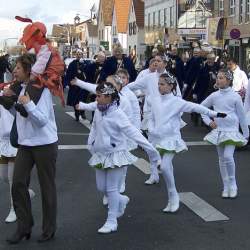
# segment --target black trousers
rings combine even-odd
[[[50,235],[56,231],[57,202],[55,179],[56,171],[56,163],[58,148],[57,141],[56,143],[39,146],[24,146],[20,145],[16,156],[14,174],[13,179],[12,192],[14,207],[17,217],[17,224],[18,226],[17,230],[22,233],[29,233],[34,223],[32,214],[30,197],[29,194],[28,189],[31,171],[34,165],[36,166],[41,192],[42,201],[43,221],[42,230],[44,234]]]

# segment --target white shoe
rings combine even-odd
[[[16,221],[17,219],[14,209],[15,208],[11,208],[9,214],[5,220],[6,223],[12,223]]]
[[[119,210],[117,214],[117,218],[119,218],[123,216],[125,211],[126,207],[130,200],[128,196],[123,195],[119,205]]]
[[[180,199],[176,200],[175,201],[170,203],[170,212],[173,213],[177,212],[179,208],[179,200]]]
[[[107,196],[104,195],[103,198],[103,205],[106,206],[108,205],[108,200]]]
[[[236,198],[238,194],[237,192],[237,188],[231,188],[233,189],[229,189],[229,197],[232,198]]]
[[[125,182],[123,182],[121,186],[120,191],[121,194],[125,192],[125,188],[126,188]]]
[[[145,182],[146,185],[151,185],[159,183],[159,177],[157,178],[158,177],[149,176],[151,177],[147,180]]]
[[[113,222],[111,222],[107,221],[98,231],[98,233],[106,234],[109,233],[117,231],[118,226],[117,223]]]
[[[32,189],[28,189],[29,195],[30,195],[30,199],[33,199],[34,198],[36,194],[35,193]]]
[[[167,213],[170,212],[170,203],[167,204],[169,205],[165,206],[167,207],[163,209],[163,212]]]
[[[222,198],[229,198],[229,190],[225,189],[222,191],[222,195],[221,193]]]

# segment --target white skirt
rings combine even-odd
[[[17,152],[17,148],[15,148],[11,145],[9,140],[1,140],[0,143],[0,154],[1,156],[10,157],[16,157]]]
[[[204,137],[204,140],[214,145],[234,145],[239,147],[244,146],[247,144],[247,141],[240,132],[232,131],[219,131],[216,129],[214,129]]]
[[[164,153],[178,153],[183,151],[187,151],[188,149],[186,144],[182,138],[178,137],[169,137],[157,143],[155,143],[155,147],[161,154],[162,155]]]
[[[120,167],[133,164],[134,163],[137,161],[137,157],[136,157],[132,154],[130,152],[123,150],[125,151],[120,151],[107,154],[98,153],[94,153],[88,162],[91,167],[93,167],[101,169],[111,168]]]

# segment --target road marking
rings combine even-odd
[[[215,208],[209,204],[193,193],[191,192],[184,192],[179,194],[180,196],[180,201],[184,204],[196,214],[200,217],[205,221],[207,222],[218,221],[225,221],[230,219]],[[142,158],[138,158],[134,165],[136,167],[145,174],[148,175],[150,174],[150,165],[146,160]],[[84,150],[88,149],[88,145],[60,145],[58,146],[59,150]]]
[[[149,175],[151,173],[150,169],[150,165],[147,161],[142,158],[138,158],[138,160],[134,163],[134,167],[135,166],[145,174]]]
[[[91,126],[90,122],[86,119],[84,120],[80,119],[80,121],[78,121],[90,130]],[[74,118],[75,118],[74,112],[67,112],[65,113]]]
[[[59,135],[66,135],[81,136],[87,136],[90,134],[88,133],[79,133],[65,132],[58,132]]]
[[[199,197],[193,193],[191,192],[190,192],[179,193],[181,202],[183,203],[196,214],[200,217],[205,221],[207,222],[218,221],[225,221],[230,219],[215,208]]]
[[[84,149],[88,149],[88,145],[59,145],[58,148],[60,150],[77,150]]]

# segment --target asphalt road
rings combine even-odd
[[[234,200],[225,200],[220,197],[221,186],[216,152],[214,146],[190,146],[188,152],[179,154],[175,157],[174,164],[177,187],[179,192],[192,192],[229,218],[227,221],[220,221],[206,222],[182,203],[179,211],[175,214],[164,214],[161,210],[166,206],[167,196],[163,180],[159,184],[152,186],[145,186],[144,182],[147,177],[144,173],[134,166],[129,167],[126,193],[131,199],[125,214],[119,221],[118,232],[106,235],[101,235],[97,233],[98,228],[103,225],[106,217],[106,208],[102,206],[102,196],[96,191],[94,170],[88,166],[89,152],[85,149],[75,149],[59,150],[57,169],[58,213],[58,227],[56,238],[50,242],[40,245],[36,241],[41,232],[41,206],[39,186],[37,181],[36,170],[33,171],[31,186],[36,193],[36,197],[32,200],[32,204],[35,223],[30,241],[22,241],[18,246],[10,246],[4,241],[15,229],[15,224],[5,224],[4,220],[8,212],[8,186],[0,183],[0,250],[10,249],[31,250],[41,249],[74,250],[161,250],[169,249],[180,250],[250,250],[250,179],[249,158],[250,148],[243,151],[237,151],[235,155],[239,190],[239,197]],[[55,107],[59,136],[59,145],[86,145],[89,130],[81,124],[74,121],[66,112],[72,109],[62,109],[58,103]],[[184,139],[189,142],[200,141],[207,132],[206,127],[195,127],[190,123],[183,130]],[[134,153],[139,157],[147,159],[142,151],[138,150]],[[189,121],[189,116],[184,116],[185,121]]]

